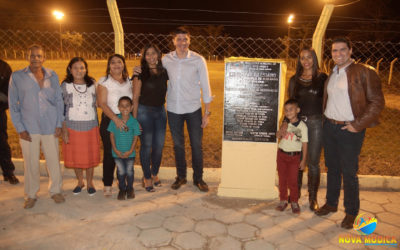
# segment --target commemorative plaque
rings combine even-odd
[[[237,141],[272,142],[276,142],[277,120],[279,95],[280,69],[281,64],[276,62],[250,61],[237,61],[235,62],[227,62],[225,66],[225,91],[224,114],[224,140]]]
[[[274,199],[279,195],[275,186],[276,180],[276,166],[277,144],[276,134],[279,120],[282,116],[285,87],[286,66],[285,61],[277,59],[235,58],[226,58],[225,63],[224,111],[221,169],[221,182],[218,188],[218,196],[245,198],[269,200]]]

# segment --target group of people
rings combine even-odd
[[[97,193],[93,183],[93,168],[100,163],[100,136],[103,144],[103,179],[105,196],[111,196],[116,165],[119,187],[118,200],[131,199],[135,197],[133,186],[134,173],[133,169],[136,143],[140,137],[140,160],[143,172],[142,184],[146,191],[154,192],[161,184],[158,174],[161,162],[166,130],[167,118],[173,141],[177,174],[176,180],[170,188],[178,189],[187,182],[187,166],[185,156],[184,125],[186,121],[192,152],[193,184],[206,193],[209,189],[203,178],[203,160],[202,141],[203,129],[207,126],[211,114],[210,105],[212,98],[206,62],[202,56],[190,50],[190,35],[185,29],[177,29],[172,36],[175,50],[162,57],[157,45],[148,45],[143,49],[140,68],[135,66],[133,76],[129,77],[124,57],[117,54],[110,56],[107,63],[106,75],[97,82],[88,74],[88,66],[84,58],[76,57],[68,63],[66,76],[60,87],[58,76],[54,71],[43,67],[44,53],[42,46],[36,45],[29,48],[29,67],[12,73],[8,93],[9,106],[12,121],[19,135],[24,160],[26,201],[23,207],[30,208],[35,205],[39,188],[39,153],[41,144],[44,153],[50,178],[49,189],[52,198],[57,204],[65,201],[61,192],[62,182],[58,149],[58,137],[62,136],[65,167],[74,168],[78,182],[72,193],[79,194],[85,186],[83,173],[86,169],[86,182],[88,195]],[[299,201],[303,172],[308,165],[308,188],[310,209],[320,217],[337,211],[342,179],[344,186],[344,203],[346,215],[342,222],[342,228],[351,228],[359,211],[358,162],[366,128],[377,125],[379,115],[385,105],[379,78],[374,70],[365,65],[357,63],[351,58],[352,48],[350,41],[345,38],[336,38],[332,44],[332,58],[336,65],[329,76],[319,70],[318,61],[315,51],[308,47],[302,49],[299,56],[295,75],[289,79],[288,99],[284,106],[285,118],[277,135],[280,140],[278,147],[277,166],[279,181],[280,201],[276,209],[283,212],[290,202],[293,213],[300,213]],[[1,162],[4,178],[12,184],[19,183],[14,174],[6,133],[7,119],[6,115],[7,103],[3,98],[7,93],[6,84],[1,84],[1,155]],[[328,169],[326,203],[320,208],[317,201],[317,194],[320,182],[319,160],[322,147],[324,147],[325,162]],[[97,106],[102,109],[101,122],[98,127]],[[1,80],[8,81],[7,76],[1,75]],[[202,100],[206,109],[202,113]],[[1,68],[8,64],[1,62]],[[8,78],[12,70],[8,68]]]
[[[146,191],[154,192],[161,184],[158,174],[161,162],[166,129],[167,117],[173,140],[177,171],[176,181],[170,187],[178,189],[187,182],[184,135],[184,123],[186,122],[191,144],[193,160],[193,183],[200,191],[207,192],[208,187],[203,178],[202,130],[208,125],[210,113],[211,91],[206,63],[203,57],[189,49],[191,35],[184,29],[176,29],[173,35],[173,42],[176,49],[162,58],[161,53],[156,45],[147,45],[143,50],[140,67],[135,68],[133,76],[129,77],[124,57],[118,54],[111,55],[107,62],[106,75],[97,82],[89,75],[87,62],[82,57],[75,57],[68,63],[65,79],[60,83],[57,75],[53,70],[43,67],[45,57],[43,48],[39,45],[32,45],[28,50],[29,67],[13,72],[9,69],[8,78],[2,76],[9,84],[1,84],[10,89],[2,90],[1,123],[1,143],[9,148],[1,153],[7,155],[8,162],[2,159],[1,166],[3,170],[4,179],[13,184],[19,183],[14,173],[6,131],[7,119],[5,111],[8,104],[12,121],[19,136],[24,162],[25,192],[26,196],[24,208],[34,207],[39,189],[39,158],[41,145],[44,154],[49,175],[49,191],[52,199],[58,204],[66,201],[62,191],[62,177],[60,165],[58,139],[61,135],[63,140],[62,147],[65,167],[74,169],[78,183],[73,190],[74,194],[80,194],[85,186],[84,169],[86,173],[86,188],[89,195],[94,195],[96,191],[93,181],[94,168],[100,164],[100,137],[103,145],[103,171],[104,195],[108,197],[112,195],[112,187],[116,165],[119,191],[118,200],[133,199],[135,195],[133,187],[135,150],[136,142],[140,139],[140,160],[143,172],[142,184]],[[100,126],[98,125],[97,106],[102,110]],[[206,109],[202,113],[202,100]],[[167,113],[164,107],[167,98]]]
[[[366,129],[377,125],[379,116],[384,107],[384,98],[379,77],[372,67],[356,62],[351,58],[352,52],[351,42],[345,38],[340,37],[333,40],[331,50],[332,56],[335,66],[329,76],[319,70],[318,61],[315,51],[311,48],[304,48],[300,51],[295,75],[289,81],[289,97],[284,106],[285,118],[277,134],[280,139],[277,160],[277,165],[279,180],[280,201],[275,210],[284,211],[290,201],[292,213],[301,213],[298,203],[302,181],[304,167],[308,164],[308,188],[310,209],[318,216],[323,216],[337,211],[342,181],[343,178],[345,217],[340,226],[346,229],[351,229],[359,211],[360,205],[358,176],[358,158],[361,150]],[[325,164],[327,168],[327,182],[326,203],[320,208],[317,201],[317,196],[320,180],[319,158],[323,146],[324,150]],[[288,188],[291,193],[288,197]]]

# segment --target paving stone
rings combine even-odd
[[[162,205],[166,203],[174,203],[178,201],[178,196],[170,193],[167,193],[162,196],[159,196],[153,201],[157,204]],[[155,191],[158,192],[158,191],[159,190]]]
[[[163,223],[164,219],[165,218],[155,213],[145,213],[147,214],[142,214],[135,217],[133,221],[133,224],[141,229],[146,229],[160,227]]]
[[[164,229],[165,228],[156,228],[154,229],[148,229],[141,232],[138,238],[142,244],[146,247],[155,247],[168,246],[172,239],[172,234]]]
[[[176,232],[183,232],[192,230],[194,226],[194,221],[184,216],[175,216],[171,217],[168,217],[165,221],[163,225],[163,227],[171,231]]]
[[[273,219],[275,225],[286,229],[292,231],[296,231],[305,229],[307,226],[307,224],[305,224],[304,220],[301,219],[296,217],[293,217],[293,215],[288,215],[290,216],[283,216],[277,217]]]
[[[212,237],[226,234],[227,230],[224,224],[221,223],[213,220],[204,220],[206,221],[201,221],[196,223],[195,228],[194,230],[205,236]]]
[[[177,238],[176,236],[175,244],[180,247],[184,249],[201,249],[206,245],[207,241],[207,240],[197,233],[195,232],[185,232],[187,233],[178,234]]]
[[[308,221],[305,221],[307,227],[313,230],[318,232],[325,233],[325,232],[338,229],[338,225],[334,222],[326,219],[322,219],[321,217],[315,217],[317,218],[313,218]]]
[[[394,213],[398,215],[400,215],[400,204],[390,203],[388,204],[382,205],[385,209],[387,212]]]
[[[165,246],[167,247],[155,248],[151,248],[151,250],[174,250],[178,249],[172,246]]]
[[[186,216],[195,220],[203,220],[210,219],[214,218],[214,214],[215,214],[214,210],[211,209],[203,206],[198,206],[200,207],[195,207],[188,209],[186,209],[184,213],[185,215]]]
[[[281,242],[283,243],[278,246],[278,249],[283,250],[288,250],[286,249],[295,250],[305,250],[310,249],[310,250],[313,248],[310,248],[297,242],[293,241],[290,242]]]
[[[262,238],[269,242],[274,244],[278,244],[284,242],[289,242],[294,240],[294,238],[291,232],[283,228],[279,227],[274,227],[270,228],[266,228],[261,230],[258,236],[261,238]]]
[[[228,226],[228,233],[232,236],[242,239],[251,239],[255,237],[255,233],[258,229],[257,228],[246,223],[237,223],[239,224],[235,224]]]
[[[321,216],[321,218],[322,218],[330,220],[336,223],[339,223],[339,225],[344,218],[345,217],[345,213],[342,211],[336,211],[338,212],[327,214],[329,215]]]
[[[185,213],[187,209],[176,203],[167,203],[163,205],[155,212],[158,214],[163,217],[168,217],[172,216],[181,215]]]
[[[328,245],[328,242],[320,239],[323,239],[323,234],[320,233],[312,230],[302,230],[304,231],[300,231],[294,232],[295,241],[301,244],[305,245],[312,248],[324,247],[324,246]]]
[[[384,194],[388,200],[392,203],[394,203],[400,205],[400,192],[392,191],[394,192],[388,192],[384,193]]]
[[[229,237],[217,237],[212,239],[210,244],[209,249],[216,250],[228,250],[226,249],[233,250],[241,250],[241,243],[237,240],[233,238],[228,236]]]
[[[381,221],[389,224],[399,226],[400,224],[400,215],[395,214],[387,212],[382,212],[384,213],[378,213],[376,216],[377,220],[378,218],[378,224]],[[399,208],[396,209],[400,209],[400,206]]]
[[[287,213],[275,210],[276,209],[266,209],[261,212],[265,214],[272,217],[283,216],[287,215]]]
[[[273,226],[274,225],[273,218],[264,214],[260,213],[252,213],[254,214],[249,214],[245,216],[244,221],[261,229],[264,228],[268,228]]]
[[[244,215],[232,209],[221,209],[216,211],[215,216],[216,219],[224,223],[235,223],[243,221]]]
[[[155,211],[158,209],[156,204],[152,202],[148,201],[144,201],[136,202],[136,201],[131,204],[128,204],[132,206],[131,210],[132,209],[136,214],[141,214],[149,212]]]
[[[377,203],[366,200],[361,200],[360,203],[360,207],[364,210],[369,212],[370,213],[375,213],[375,214],[379,212],[384,212],[384,210],[382,206],[386,206],[385,205],[381,205]]]
[[[244,248],[246,250],[274,250],[275,248],[273,245],[264,240],[260,239],[252,241],[250,241],[245,243]]]
[[[366,200],[375,203],[380,204],[384,204],[389,202],[389,201],[386,195],[376,195],[375,192],[367,191],[361,191],[359,196],[361,200]]]
[[[376,228],[374,232],[375,233],[384,236],[396,236],[399,244],[400,242],[400,225],[393,225],[383,222],[378,219],[377,227]]]
[[[151,250],[177,250],[177,248],[172,246],[164,246],[166,247],[155,248],[151,248]]]

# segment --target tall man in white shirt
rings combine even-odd
[[[315,213],[320,216],[326,215],[337,210],[342,178],[343,178],[344,200],[345,211],[346,215],[341,224],[341,228],[351,229],[360,207],[358,176],[357,178],[358,164],[358,159],[365,134],[366,128],[376,126],[378,122],[379,115],[384,106],[384,99],[379,78],[375,71],[368,66],[356,63],[351,57],[352,49],[350,41],[345,38],[335,38],[332,43],[332,58],[336,65],[333,69],[325,84],[324,97],[324,114],[326,118],[324,124],[323,135],[325,162],[328,169],[327,176],[327,185],[326,204]]]
[[[203,180],[203,160],[202,141],[203,129],[208,125],[210,113],[210,103],[212,99],[207,67],[205,59],[200,55],[193,51],[189,50],[190,40],[190,36],[189,32],[180,28],[174,31],[173,43],[176,49],[163,57],[162,62],[168,73],[169,79],[167,94],[167,107],[168,121],[173,140],[177,173],[176,181],[171,186],[172,189],[179,189],[182,185],[186,183],[187,167],[185,156],[184,124],[186,120],[192,153],[193,184],[204,192],[208,192],[208,186]],[[204,114],[202,114],[202,109],[201,98],[204,104]]]

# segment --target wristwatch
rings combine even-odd
[[[212,115],[211,114],[211,112],[207,110],[205,110],[204,114],[208,116]]]

